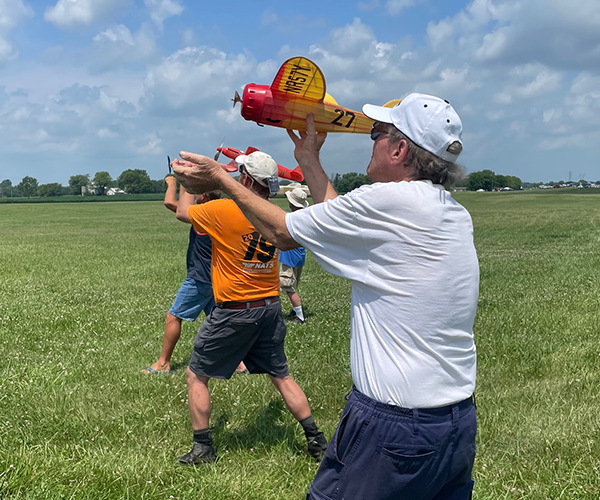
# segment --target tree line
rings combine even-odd
[[[520,190],[523,184],[520,178],[515,176],[511,176],[499,175],[490,170],[484,170],[477,172],[472,172],[461,181],[456,183],[455,187],[465,187],[469,190],[475,191],[482,189],[489,191],[506,187],[516,190]],[[354,189],[363,185],[372,183],[371,179],[365,174],[352,172],[342,175],[337,173],[330,179],[335,190],[340,194],[344,194]]]
[[[166,190],[163,180],[151,180],[146,170],[136,169],[129,169],[121,173],[117,179],[113,179],[109,173],[105,171],[97,172],[92,179],[89,174],[82,174],[71,176],[67,187],[57,183],[52,183],[39,185],[37,179],[29,176],[24,177],[20,183],[14,186],[9,178],[4,180],[0,183],[0,196],[26,197],[37,196],[47,197],[67,195],[81,195],[83,190],[88,194],[105,195],[109,188],[117,187],[130,194],[147,193],[162,193]],[[482,189],[489,191],[506,187],[516,190],[529,186],[529,182],[525,186],[519,177],[500,175],[490,170],[483,170],[471,173],[460,182],[456,183],[456,187],[465,187],[469,190],[475,191]],[[363,185],[372,183],[371,179],[365,174],[352,172],[344,174],[335,173],[330,179],[335,190],[340,194],[344,194]]]
[[[158,180],[151,180],[146,170],[136,169],[128,169],[123,172],[115,179],[106,171],[97,172],[93,178],[88,174],[80,174],[71,176],[67,186],[57,183],[39,184],[36,178],[27,175],[15,186],[9,178],[0,182],[0,197],[30,197],[34,196],[49,197],[68,195],[105,195],[109,189],[118,187],[129,194],[148,193],[163,193],[166,188],[162,179]]]

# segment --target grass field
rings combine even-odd
[[[0,366],[0,498],[23,499],[302,499],[318,466],[304,454],[304,436],[265,376],[238,376],[213,383],[213,433],[220,462],[215,466],[192,469],[179,466],[173,460],[190,448],[191,433],[186,400],[185,368],[198,324],[184,324],[184,334],[174,353],[172,376],[143,376],[138,372],[158,357],[166,312],[185,274],[186,227],[156,201],[128,203],[26,204],[0,206],[0,339],[3,354]],[[596,499],[600,497],[600,339],[600,193],[466,193],[455,196],[472,212],[481,267],[481,295],[475,330],[479,359],[477,396],[479,425],[475,499]],[[349,369],[349,283],[320,271],[309,254],[300,291],[308,316],[308,324],[289,326],[287,346],[291,372],[309,396],[315,418],[329,438],[338,421],[351,380]]]

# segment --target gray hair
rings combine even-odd
[[[443,159],[424,149],[416,144],[402,132],[393,126],[390,126],[388,131],[390,143],[395,143],[404,139],[408,145],[408,151],[406,159],[406,164],[411,166],[415,172],[415,178],[418,180],[429,180],[435,184],[440,184],[447,187],[465,178],[465,169],[460,165]],[[456,140],[448,148],[448,152],[457,155],[462,152],[462,144]]]

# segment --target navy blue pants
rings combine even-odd
[[[377,402],[354,389],[349,397],[340,421],[307,495],[308,500],[467,500],[471,497],[473,486],[471,475],[475,456],[476,408],[471,398],[456,404],[434,409],[405,409]]]

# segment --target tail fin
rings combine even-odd
[[[299,166],[298,166],[292,170],[282,166],[278,165],[278,177],[298,182],[302,182],[304,180],[304,176]]]

